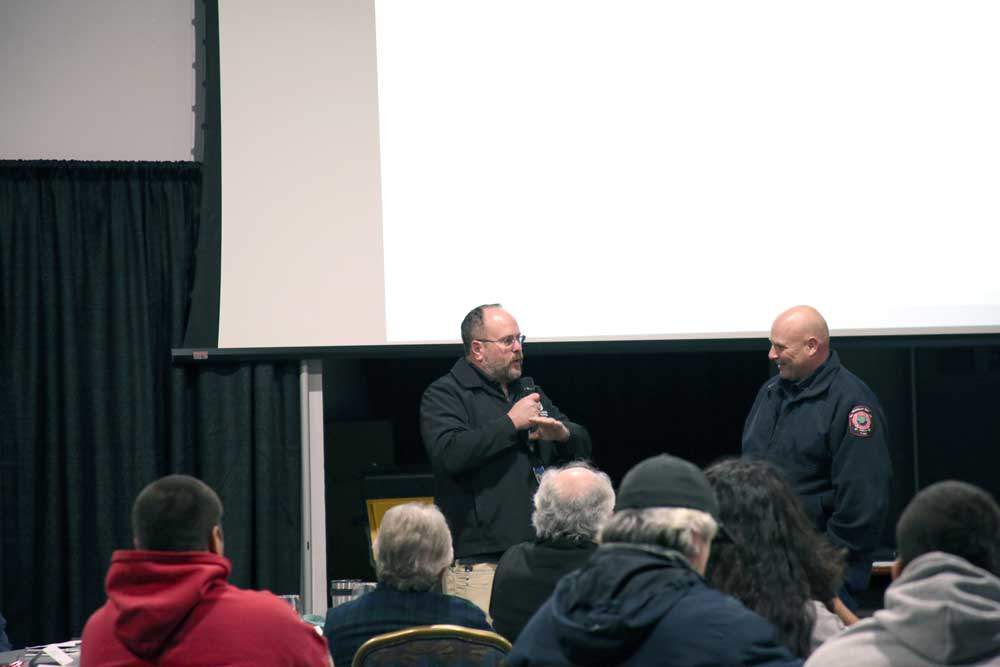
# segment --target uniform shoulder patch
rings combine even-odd
[[[874,421],[872,412],[869,407],[862,405],[857,405],[851,409],[848,418],[850,431],[852,435],[859,437],[867,437],[871,435],[874,427]]]

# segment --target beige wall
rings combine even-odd
[[[192,160],[195,124],[195,49],[194,0],[2,0],[0,8],[0,159],[43,159],[173,161]]]

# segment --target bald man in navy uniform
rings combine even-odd
[[[771,328],[769,358],[777,365],[778,375],[767,380],[758,393],[745,423],[742,439],[742,455],[766,459],[781,468],[797,492],[818,529],[835,545],[849,550],[844,584],[849,594],[867,589],[874,550],[879,546],[888,511],[891,479],[887,426],[878,398],[862,380],[842,366],[836,351],[831,351],[828,324],[817,310],[808,306],[796,306],[779,315]],[[845,603],[857,607],[851,595],[844,595]]]

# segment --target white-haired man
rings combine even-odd
[[[350,665],[357,650],[365,641],[377,635],[414,626],[436,624],[451,624],[492,631],[483,611],[465,599],[440,593],[443,574],[454,558],[451,537],[444,517],[436,506],[416,503],[393,506],[384,516],[373,546],[378,585],[373,592],[328,610],[324,630],[335,665]]]
[[[642,461],[625,475],[618,492],[616,510],[601,530],[600,545],[583,567],[563,577],[555,591],[523,629],[506,661],[512,667],[527,665],[745,665],[790,666],[802,663],[776,642],[773,626],[732,598],[708,586],[702,577],[717,530],[718,500],[703,473],[691,463],[665,454]]]
[[[490,605],[490,616],[497,631],[513,642],[530,618],[551,594],[559,580],[566,574],[583,565],[597,547],[596,541],[600,528],[613,512],[615,497],[613,488],[608,475],[581,462],[558,468],[550,468],[543,475],[534,498],[532,521],[536,534],[536,541],[519,543],[508,550],[497,565]]]

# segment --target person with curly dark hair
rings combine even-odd
[[[713,545],[706,576],[712,586],[732,596],[769,621],[776,628],[779,641],[803,659],[821,643],[858,619],[837,599],[847,551],[832,546],[814,527],[793,489],[775,466],[763,460],[733,459],[713,464],[705,472],[718,498],[721,520],[733,539]]]

